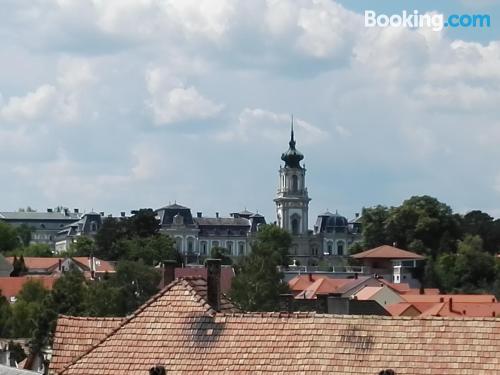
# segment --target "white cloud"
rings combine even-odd
[[[254,109],[246,108],[239,114],[238,123],[231,126],[216,135],[217,140],[223,142],[253,142],[257,140],[281,144],[285,140],[289,138],[290,130],[291,118],[289,114],[281,114],[258,108]],[[298,137],[300,137],[300,142],[307,144],[322,142],[328,137],[327,133],[321,129],[299,118],[294,118],[294,126]]]
[[[146,76],[146,81],[151,98],[148,104],[152,111],[154,120],[157,125],[164,125],[193,120],[201,120],[213,117],[219,113],[223,108],[223,104],[218,104],[205,97],[193,86],[186,87],[180,80],[158,69],[149,70]]]
[[[24,96],[13,96],[9,98],[7,102],[0,110],[0,115],[5,121],[14,122],[23,122],[36,121],[48,115],[53,110],[53,106],[56,100],[57,94],[56,88],[51,85],[43,85],[31,92],[30,92]]]

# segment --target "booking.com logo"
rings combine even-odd
[[[417,9],[412,12],[403,11],[401,14],[394,14],[390,15],[384,14],[378,14],[372,10],[365,10],[365,27],[395,27],[418,28],[428,27],[435,31],[441,31],[444,27],[459,28],[459,27],[466,28],[482,28],[491,26],[491,19],[490,15],[484,14],[464,14],[460,15],[456,14],[449,15],[445,20],[444,14],[432,13],[421,14]]]

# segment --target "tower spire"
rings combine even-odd
[[[294,121],[293,114],[291,114],[291,142],[294,142],[294,130],[293,125],[294,127]]]

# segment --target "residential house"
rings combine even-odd
[[[48,276],[31,276],[9,277],[0,277],[0,295],[4,296],[10,303],[15,303],[18,295],[22,289],[25,284],[30,281],[35,281],[40,283],[45,289],[51,290],[57,278],[52,276]]]
[[[82,374],[115,374],[144,375],[154,368],[169,374],[254,374],[258,373],[315,374],[377,374],[389,368],[397,374],[413,375],[428,374],[496,374],[500,365],[500,318],[424,318],[330,315],[311,313],[246,313],[225,311],[218,301],[220,288],[209,274],[208,283],[201,279],[177,279],[152,298],[89,349],[90,335],[73,326],[68,318],[63,318],[57,325],[54,342],[53,359],[79,357],[51,371],[61,375]],[[80,355],[72,350],[81,342]]]
[[[352,298],[357,300],[364,301],[368,300],[375,301],[385,308],[389,305],[399,303],[405,300],[395,291],[384,284],[383,284],[379,286],[367,286],[363,288],[354,294]]]

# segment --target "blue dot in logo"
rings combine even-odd
[[[448,27],[449,26],[448,22],[445,22],[444,27]]]

